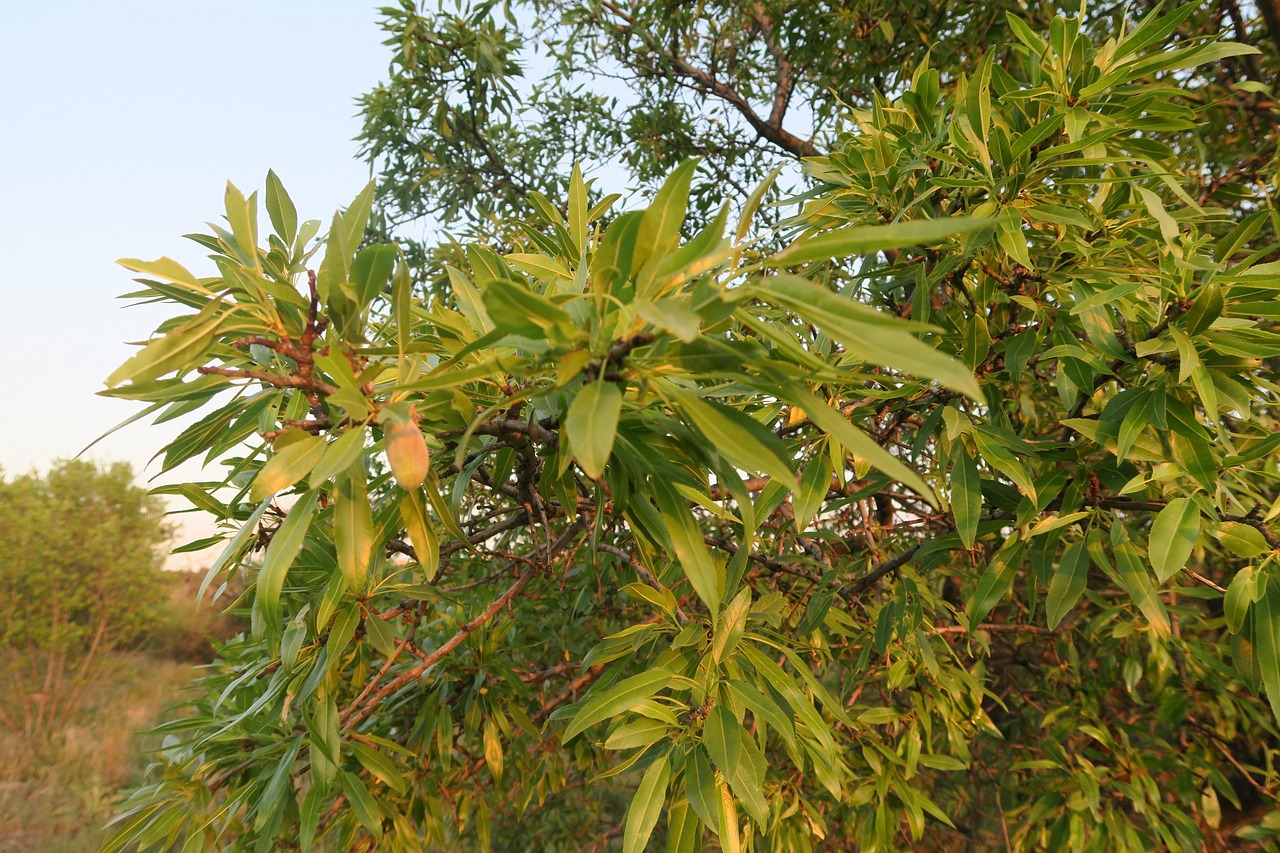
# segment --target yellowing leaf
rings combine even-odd
[[[622,405],[622,393],[614,383],[602,380],[585,384],[570,405],[565,422],[565,430],[575,457],[586,474],[594,480],[600,477],[612,452]]]
[[[1182,569],[1189,557],[1199,535],[1201,517],[1198,507],[1189,498],[1179,498],[1169,502],[1156,517],[1152,527],[1149,543],[1149,559],[1159,581],[1163,582]]]
[[[324,457],[327,445],[322,437],[310,435],[298,430],[301,435],[271,457],[259,472],[253,483],[250,494],[251,500],[258,501],[291,487],[309,474]]]

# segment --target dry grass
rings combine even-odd
[[[96,850],[107,836],[100,827],[110,818],[122,788],[136,781],[148,761],[144,751],[157,745],[138,735],[156,724],[193,676],[192,665],[145,654],[117,654],[103,660],[100,678],[72,723],[42,739],[31,739],[0,727],[0,853],[75,853]]]

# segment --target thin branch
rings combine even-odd
[[[369,696],[362,707],[357,707],[354,703],[344,711],[343,729],[352,729],[361,722],[384,700],[396,691],[418,679],[443,659],[458,646],[472,633],[490,621],[522,591],[536,573],[535,567],[527,567],[513,585],[493,602],[480,614],[462,626],[452,637],[410,670],[401,674]]]

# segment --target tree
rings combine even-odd
[[[166,596],[159,547],[169,539],[159,502],[135,483],[132,469],[124,463],[103,467],[80,461],[58,461],[43,476],[32,472],[9,480],[0,475],[0,672],[11,687],[0,710],[0,722],[33,736],[44,736],[76,709],[85,687],[92,682],[104,653],[138,642],[158,623],[159,609]]]
[[[122,814],[116,844],[269,847],[579,849],[586,843],[679,850],[964,848],[1195,849],[1225,840],[1274,838],[1280,679],[1277,386],[1276,237],[1270,161],[1223,169],[1199,133],[1252,120],[1192,91],[1205,64],[1257,59],[1254,49],[1205,36],[1171,42],[1197,11],[1187,6],[1096,35],[1093,18],[1056,17],[1041,29],[1010,16],[1011,41],[942,70],[922,61],[893,98],[875,95],[807,166],[802,210],[772,231],[753,224],[769,179],[744,199],[734,228],[724,207],[681,232],[703,177],[694,159],[675,166],[645,208],[614,215],[578,170],[500,239],[444,249],[457,262],[424,283],[398,245],[360,243],[375,202],[372,186],[334,218],[317,265],[316,222],[302,224],[274,174],[264,197],[273,232],[260,246],[256,197],[227,188],[227,225],[198,240],[215,254],[219,276],[199,279],[169,259],[123,262],[143,276],[137,298],[169,300],[185,309],[108,379],[111,394],[149,401],[158,413],[212,409],[165,450],[167,467],[198,454],[228,457],[231,500],[194,492],[229,523],[229,541],[210,579],[263,551],[248,599],[254,631],[226,649],[162,757],[163,779],[137,791]]]
[[[850,127],[850,108],[870,109],[878,93],[902,92],[927,56],[947,89],[996,45],[1013,39],[1009,14],[1023,16],[1033,30],[1044,31],[1056,15],[1082,15],[1082,26],[1101,42],[1159,3],[1105,4],[994,2],[968,5],[902,0],[827,5],[797,0],[730,0],[690,5],[621,0],[442,3],[431,13],[412,0],[382,10],[392,54],[388,80],[363,97],[362,150],[379,173],[377,235],[398,238],[410,249],[430,250],[411,238],[414,225],[455,228],[475,237],[506,239],[549,197],[565,199],[570,166],[580,162],[651,193],[681,160],[697,155],[712,179],[695,186],[689,221],[702,226],[727,198],[740,205],[773,168],[830,150]],[[1252,176],[1275,154],[1271,138],[1277,117],[1264,82],[1273,78],[1280,27],[1269,3],[1256,4],[1262,15],[1251,22],[1234,0],[1191,8],[1162,39],[1189,43],[1227,28],[1237,40],[1266,48],[1266,55],[1243,55],[1179,71],[1183,97],[1214,109],[1201,112],[1205,130],[1200,141],[1176,134],[1175,148],[1193,153],[1206,174],[1187,177],[1199,187],[1212,187],[1214,178]],[[768,207],[758,214],[771,223],[780,213]],[[785,194],[775,187],[768,198],[777,201]],[[428,259],[415,255],[419,273]]]

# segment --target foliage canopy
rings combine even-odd
[[[109,394],[147,401],[158,414],[209,410],[164,450],[166,468],[201,454],[228,464],[225,481],[188,486],[189,496],[224,519],[229,540],[210,580],[262,553],[247,597],[253,633],[225,648],[187,718],[169,725],[160,781],[139,790],[121,816],[118,846],[274,847],[580,849],[584,839],[674,850],[946,848],[1197,849],[1218,835],[1273,836],[1280,695],[1280,617],[1277,251],[1270,154],[1213,160],[1204,133],[1222,131],[1222,156],[1263,107],[1243,83],[1224,107],[1201,67],[1261,61],[1253,48],[1183,31],[1200,11],[1190,6],[1119,24],[1108,15],[998,18],[1010,41],[982,50],[975,36],[926,58],[895,52],[884,68],[837,62],[842,42],[812,42],[821,18],[808,4],[753,7],[786,33],[811,86],[897,92],[814,112],[833,131],[808,151],[798,214],[757,222],[770,177],[743,199],[731,228],[723,173],[757,177],[766,164],[683,160],[641,209],[615,214],[575,166],[560,183],[547,177],[570,152],[504,149],[547,159],[521,201],[489,195],[501,234],[434,253],[452,262],[425,276],[396,244],[361,242],[376,202],[372,186],[333,219],[319,257],[318,222],[302,222],[274,174],[263,194],[272,234],[259,235],[257,198],[228,187],[225,224],[196,239],[213,253],[219,275],[200,279],[170,260],[123,262],[142,276],[136,296],[182,307],[109,381]],[[411,6],[390,13],[404,62],[428,75],[368,106],[371,119],[423,97],[440,73],[508,98],[493,5],[420,29]],[[433,203],[459,213],[487,190],[448,200],[489,155],[444,109]],[[503,139],[495,107],[471,118]],[[384,201],[393,214],[404,186],[392,174]],[[978,18],[934,28],[960,38]],[[428,167],[408,161],[397,168],[421,183]],[[675,84],[666,65],[653,69],[657,88]],[[688,26],[718,27],[717,6]],[[566,63],[588,48],[558,43]],[[903,15],[939,4],[892,3]]]

